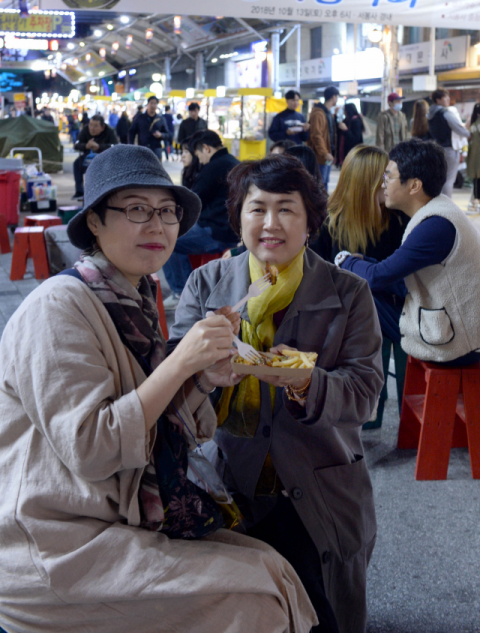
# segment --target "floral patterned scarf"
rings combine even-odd
[[[149,277],[143,275],[136,289],[126,278],[105,256],[100,250],[91,255],[82,256],[74,266],[85,282],[104,305],[123,341],[139,360],[145,359],[146,365],[142,362],[142,367],[149,375],[164,359],[166,354],[164,341],[158,330],[158,312],[156,306],[156,283]],[[157,481],[153,450],[150,461],[145,468],[140,487],[139,498],[142,511],[142,527],[152,530],[161,530],[164,522],[164,511]]]
[[[149,277],[143,275],[136,289],[126,278],[105,256],[101,251],[91,255],[82,256],[75,266],[85,282],[105,306],[116,327],[122,339],[125,343],[136,355],[144,358],[153,370],[165,359],[165,344],[158,331],[158,312],[156,306],[156,296],[157,290],[155,282]]]

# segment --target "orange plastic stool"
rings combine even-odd
[[[6,216],[0,214],[0,254],[10,253],[11,251],[10,243],[9,239],[7,221]]]
[[[221,258],[223,253],[213,253],[209,254],[189,255],[190,262],[193,269],[200,267],[213,260]]]
[[[404,392],[397,445],[398,449],[409,449],[418,448],[415,475],[415,480],[446,480],[451,447],[468,447],[470,457],[472,477],[480,480],[480,403],[478,397],[480,386],[480,364],[456,368],[446,368],[408,356]]]
[[[159,315],[159,324],[166,341],[168,338],[168,329],[164,307],[163,302],[163,297],[159,280],[158,275],[155,273],[151,275],[157,286],[157,298],[156,302]]]
[[[49,268],[43,226],[31,227],[16,228],[15,233],[10,277],[11,281],[22,280],[25,274],[27,261],[28,257],[32,257],[34,265],[35,275],[35,279],[47,279],[49,276]]]
[[[26,217],[24,223],[24,227],[38,226],[42,226],[45,228],[62,224],[62,219],[57,216],[45,214],[38,215],[32,215]]]

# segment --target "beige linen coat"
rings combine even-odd
[[[27,298],[7,324],[0,346],[0,625],[9,632],[142,633],[169,632],[224,633],[308,631],[315,620],[313,609],[292,567],[272,549],[252,539],[222,530],[202,541],[171,541],[164,535],[139,528],[138,486],[153,443],[153,434],[146,435],[143,410],[135,390],[146,376],[122,343],[104,306],[81,280],[63,276],[46,281]],[[179,393],[176,397],[189,426],[212,436],[216,423],[210,403],[206,400],[193,416]]]

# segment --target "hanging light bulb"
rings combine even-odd
[[[101,48],[99,51],[99,55],[101,59],[105,59],[106,57],[106,50],[105,48]]]
[[[119,48],[119,42],[117,41],[113,43],[112,44],[112,54],[115,55]]]
[[[132,45],[133,39],[133,37],[130,33],[126,38],[126,44],[125,44],[127,49],[130,49]]]
[[[88,53],[85,55],[85,59],[87,63],[90,63],[91,59],[91,55],[92,54]]]
[[[177,34],[181,34],[182,31],[181,26],[181,16],[174,16],[174,33]]]
[[[67,70],[67,65],[66,63],[62,63],[60,69],[61,67],[62,72],[63,71]]]
[[[55,69],[54,67],[51,71],[51,77],[54,78],[56,77],[57,73],[56,67]]]
[[[78,58],[74,58],[72,61],[72,66],[76,67],[78,64]]]
[[[45,79],[50,79],[51,74],[50,70],[45,70],[44,75],[45,75]]]
[[[145,38],[147,42],[150,42],[153,38],[153,29],[149,28],[145,30]]]

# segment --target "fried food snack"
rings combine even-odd
[[[275,285],[277,281],[278,274],[278,270],[275,266],[271,266],[267,261],[265,271],[270,277],[270,279],[271,285]]]
[[[235,363],[247,365],[253,365],[286,368],[292,369],[297,368],[309,369],[314,367],[318,354],[313,352],[302,352],[295,350],[284,349],[281,355],[277,354],[272,357],[261,353],[261,359],[254,362],[247,361],[239,356],[235,359]]]

